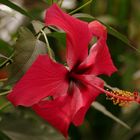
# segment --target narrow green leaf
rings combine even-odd
[[[92,0],[87,1],[85,4],[84,4],[76,9],[70,12],[69,14],[72,14],[80,10],[88,5],[92,3]]]
[[[94,101],[92,104],[92,108],[93,106],[94,108],[102,113],[115,121],[123,126],[128,129],[131,129],[128,125],[115,116],[110,112],[101,104],[98,102]]]
[[[28,13],[27,11],[15,4],[8,0],[0,0],[0,3],[5,5],[13,9],[26,16],[32,19],[33,19],[33,16]]]
[[[0,140],[11,140],[6,134],[1,131],[0,132]]]
[[[96,18],[88,14],[83,13],[80,13],[72,15],[77,18],[79,18],[85,20],[89,22],[95,20],[99,21],[101,23],[105,26],[107,27],[108,33],[120,40],[126,44],[130,47],[134,49],[135,51],[140,52],[139,50],[132,45],[130,41],[126,36],[119,32],[115,29],[108,25],[102,22]]]

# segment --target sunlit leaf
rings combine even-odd
[[[49,26],[49,28],[57,32],[52,32],[46,27],[45,29],[45,24],[37,20],[33,20],[32,23],[33,26],[36,33],[40,33],[38,32],[42,33],[40,32],[43,28],[43,30],[47,35],[49,37],[53,37],[57,39],[65,48],[66,45],[66,33],[65,32],[61,32],[58,30],[54,28]]]
[[[22,27],[19,31],[19,37],[15,46],[14,45],[15,52],[13,65],[12,63],[11,67],[12,73],[10,78],[9,79],[10,82],[16,82],[27,70],[32,64],[35,60],[39,54],[45,54],[46,52],[46,48],[45,43],[44,43],[41,41],[36,39],[30,30],[26,28]]]
[[[41,35],[40,32],[41,34],[41,30],[43,30],[45,34],[46,32],[46,34],[50,33],[50,30],[46,27],[44,23],[37,20],[33,20],[32,23],[34,29],[36,34],[36,36]]]
[[[44,28],[45,24],[37,20],[33,20],[32,23],[33,26],[36,33],[37,33],[42,29]]]
[[[115,121],[123,126],[128,129],[130,129],[130,127],[125,123],[115,116],[110,112],[101,104],[98,102],[93,102],[92,104],[92,108],[93,106],[94,108],[102,113]]]

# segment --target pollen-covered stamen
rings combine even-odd
[[[86,83],[88,85],[93,87],[97,89],[103,93],[105,93],[107,95],[108,99],[114,100],[113,101],[114,104],[118,104],[122,106],[134,101],[135,102],[140,103],[140,95],[139,97],[138,92],[132,92],[121,90],[116,89],[118,90],[106,90],[95,84],[92,84],[92,82],[88,81],[84,76],[75,74],[76,73],[72,73],[72,77],[73,77],[81,81],[82,82]]]
[[[138,93],[133,93],[128,91],[120,90],[113,90],[109,91],[96,86],[97,85],[93,85],[107,95],[107,99],[108,99],[112,100],[114,104],[119,104],[120,106],[127,105],[129,103],[135,101],[133,102],[137,102],[140,103],[140,96],[139,98]]]
[[[136,100],[138,97],[138,91],[137,93],[135,92],[133,93],[128,91],[120,90],[114,90],[112,91],[108,91],[111,93],[107,94],[109,93],[106,93],[107,97],[107,99],[112,100],[114,104],[117,104],[121,106],[128,105],[130,102],[135,101],[136,101]]]

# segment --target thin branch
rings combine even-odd
[[[93,1],[91,0],[90,0],[84,4],[76,9],[69,13],[70,15],[78,11],[88,5]]]

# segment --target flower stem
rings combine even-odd
[[[64,0],[61,0],[60,4],[58,5],[61,7],[63,3]]]
[[[42,29],[41,32],[43,35],[46,42],[48,54],[50,57],[51,58],[53,59],[53,57],[49,43],[46,35],[44,31]]]
[[[2,92],[0,92],[0,96],[6,95],[13,90],[11,90],[10,88],[10,90]]]
[[[41,30],[43,30],[44,31],[46,27],[45,25],[39,32],[35,34],[35,37],[39,38],[38,37],[40,33],[41,35]]]
[[[8,64],[13,62],[13,61],[12,57],[16,54],[14,53],[12,53],[10,57],[7,58],[4,62],[0,64],[0,68],[1,68],[8,65]]]
[[[91,0],[90,0],[84,4],[76,9],[69,13],[70,15],[74,13],[88,5],[93,1]]]
[[[39,39],[41,35],[41,34],[40,32],[37,36],[37,40],[39,40]]]

